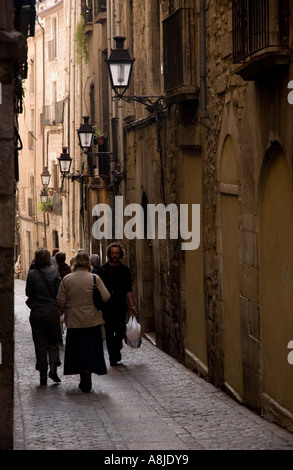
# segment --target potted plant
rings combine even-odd
[[[39,201],[38,205],[38,209],[44,212],[51,211],[52,211],[53,205],[52,201],[49,200],[45,203],[44,203],[41,201]]]
[[[103,133],[99,128],[98,130],[97,126],[93,126],[95,131],[94,133],[94,137],[95,143],[99,145],[99,146],[104,144],[104,137]]]

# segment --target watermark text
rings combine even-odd
[[[141,205],[134,203],[129,204],[124,209],[123,200],[123,196],[115,196],[114,218],[113,219],[112,209],[108,204],[102,203],[95,205],[92,212],[93,217],[99,217],[94,223],[92,229],[92,233],[95,238],[99,240],[103,238],[110,239],[114,236],[116,240],[122,239],[125,237],[130,240],[135,238],[140,239],[165,239],[168,237],[171,239],[181,239],[181,250],[196,250],[200,244],[200,204],[180,204],[178,209],[177,205],[172,203],[167,206],[163,204],[147,204],[146,211]]]

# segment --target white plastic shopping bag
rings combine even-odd
[[[138,322],[135,316],[130,316],[129,320],[126,326],[126,336],[125,341],[128,346],[132,348],[138,348],[140,347],[142,342],[141,333],[141,326]]]

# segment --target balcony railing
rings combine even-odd
[[[282,0],[274,2],[269,2],[269,0],[232,0],[233,39],[233,62],[241,62],[253,55],[265,49],[273,51],[280,50],[288,50],[289,40],[289,4],[288,0]]]
[[[234,62],[240,61],[252,54],[260,50],[269,46],[269,0],[233,0],[232,4],[233,28],[233,58]]]
[[[64,108],[64,102],[63,100],[43,107],[43,122],[42,122],[44,126],[56,125],[63,122]]]
[[[197,95],[196,77],[195,46],[195,15],[193,9],[185,8],[180,8],[175,11],[163,21],[163,48],[164,86],[165,92],[169,98],[184,100],[187,96],[192,97]]]

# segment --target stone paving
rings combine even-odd
[[[140,350],[133,350],[124,345],[122,363],[116,367],[110,367],[107,359],[108,374],[104,376],[93,376],[93,391],[87,395],[78,390],[78,376],[62,376],[62,366],[60,371],[61,384],[54,384],[49,378],[47,386],[39,386],[39,376],[35,368],[35,357],[29,322],[29,310],[25,304],[24,281],[15,280],[15,381],[14,450],[62,450],[149,451],[168,450],[181,452],[195,450],[293,450],[293,433],[265,420],[189,370],[144,339]],[[61,345],[61,358],[64,352]]]

